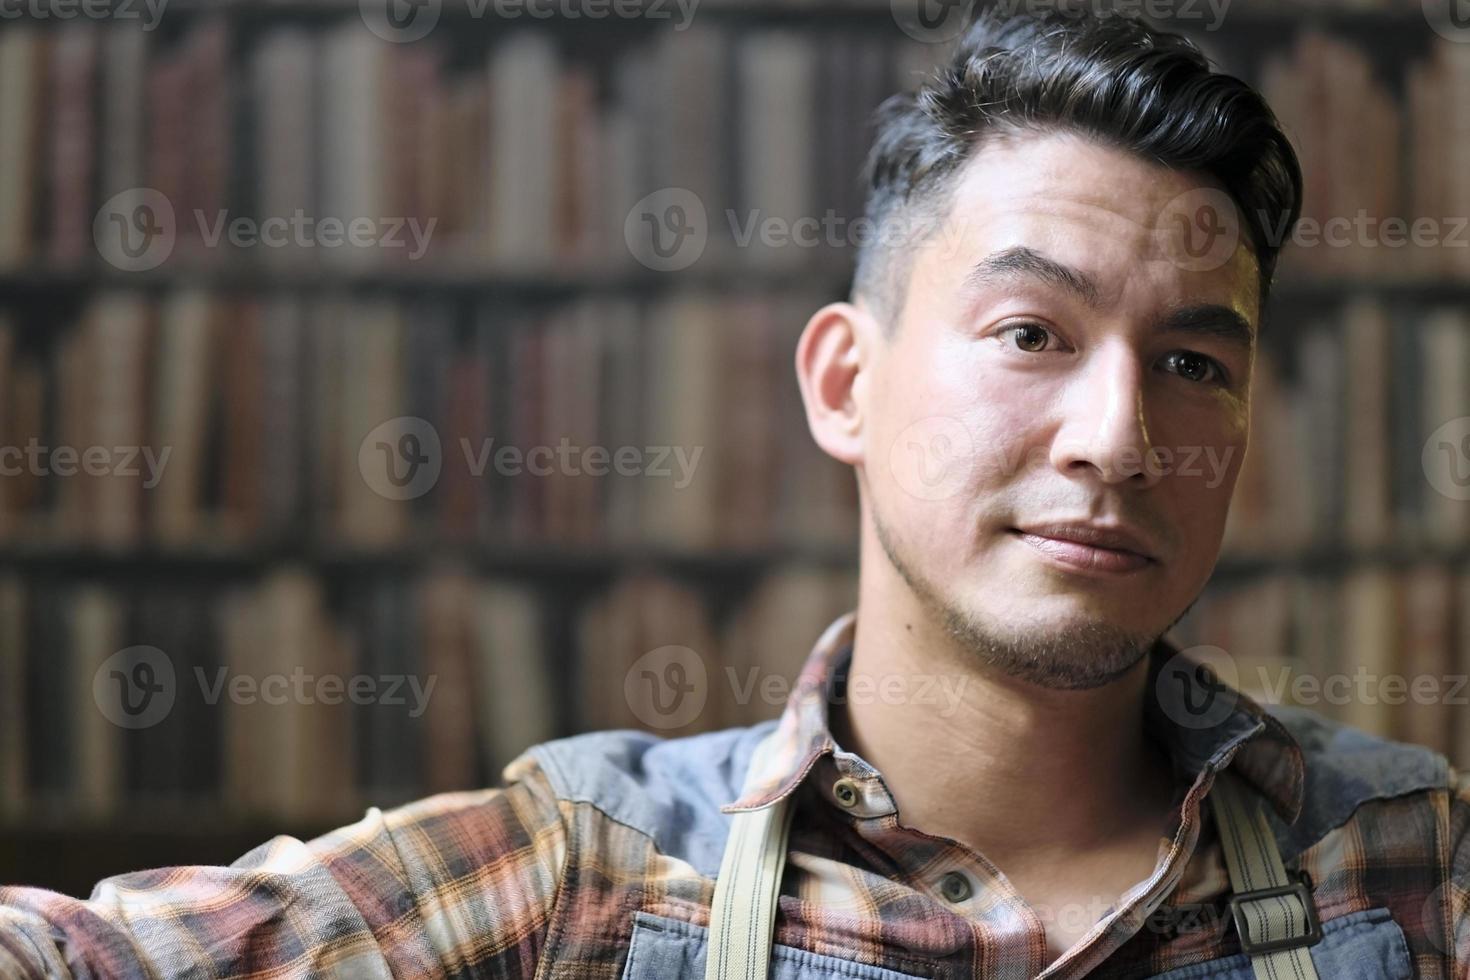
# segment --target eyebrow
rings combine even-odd
[[[1034,280],[1062,287],[1075,294],[1090,307],[1097,307],[1100,302],[1100,289],[1094,280],[1084,273],[1054,260],[1031,248],[1024,246],[1014,246],[991,254],[975,265],[966,278],[964,286],[969,290],[1000,283]]]
[[[991,254],[975,265],[967,275],[963,284],[966,292],[1005,283],[1039,282],[1060,287],[1073,294],[1089,307],[1096,309],[1101,306],[1101,291],[1096,281],[1082,271],[1059,262],[1027,246],[1014,246]],[[1160,333],[1184,333],[1219,339],[1248,350],[1254,347],[1255,332],[1249,322],[1233,308],[1221,304],[1205,303],[1171,309],[1154,327]]]

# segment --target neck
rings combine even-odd
[[[958,840],[1010,866],[1062,859],[1137,829],[1141,820],[1153,828],[1163,821],[1172,792],[1167,761],[1144,732],[1143,715],[1148,677],[1147,657],[1116,681],[1092,690],[1051,690],[1001,674],[955,642],[904,587],[895,595],[869,595],[872,582],[862,583],[845,702],[832,707],[832,729],[840,747],[855,752],[883,773],[905,826]],[[881,693],[898,677],[912,697],[886,697]]]

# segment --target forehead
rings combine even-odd
[[[913,272],[927,287],[957,286],[974,262],[1001,250],[1024,245],[1084,272],[1099,283],[1104,303],[1115,303],[1128,293],[1172,301],[1205,298],[1240,306],[1242,314],[1254,318],[1257,267],[1232,199],[1204,176],[1169,168],[1076,134],[1057,132],[988,140],[957,175],[949,209],[938,234],[921,253]]]

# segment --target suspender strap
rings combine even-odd
[[[779,891],[786,858],[791,819],[794,809],[790,795],[759,810],[734,814],[731,832],[725,847],[710,914],[709,940],[705,980],[766,980]],[[756,773],[773,744],[774,732],[758,744],[749,772]]]
[[[1310,887],[1302,876],[1289,877],[1258,800],[1228,770],[1219,772],[1209,794],[1233,893],[1228,905],[1244,951],[1250,958],[1256,980],[1319,980],[1307,949],[1323,937]],[[711,907],[705,980],[763,980],[767,978],[780,882],[785,865],[793,808],[791,795],[759,810],[734,814]],[[757,774],[774,743],[774,731],[756,747],[747,779]]]
[[[1210,797],[1233,893],[1228,905],[1244,950],[1250,957],[1256,980],[1318,980],[1307,948],[1322,938],[1321,927],[1307,881],[1300,875],[1293,880],[1285,870],[1277,845],[1257,799],[1238,783],[1238,777],[1227,770],[1218,773]]]

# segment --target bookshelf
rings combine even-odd
[[[687,32],[654,18],[475,17],[465,3],[445,2],[441,28],[414,44],[379,43],[349,0],[172,0],[155,32],[116,22],[26,22],[0,36],[0,446],[170,445],[175,455],[157,486],[23,474],[0,482],[0,879],[78,891],[127,866],[231,860],[279,831],[305,837],[430,791],[488,784],[525,744],[594,727],[655,727],[623,682],[636,658],[667,643],[690,647],[710,665],[794,676],[809,643],[854,595],[856,502],[850,475],[810,445],[789,364],[805,316],[849,286],[851,245],[739,247],[724,214],[858,216],[866,112],[942,54],[898,30],[887,2],[703,2]],[[1470,505],[1434,492],[1420,462],[1430,423],[1470,414],[1470,262],[1455,248],[1395,249],[1288,247],[1259,362],[1258,426],[1216,577],[1177,638],[1252,651],[1242,668],[1281,663],[1325,673],[1352,663],[1446,673],[1470,662]],[[1368,207],[1384,215],[1470,215],[1470,111],[1449,99],[1470,76],[1470,58],[1429,29],[1418,5],[1234,4],[1217,32],[1181,22],[1223,65],[1262,85],[1301,145],[1318,220]],[[108,725],[87,682],[108,656],[136,644],[166,649],[188,691],[191,672],[433,675],[445,681],[432,710],[412,719],[374,705],[188,705],[143,731]],[[309,213],[439,218],[422,260],[378,250],[205,246],[191,213],[265,218],[299,208]],[[467,472],[456,444],[555,445],[563,436],[579,446],[704,448],[691,480]],[[675,273],[640,264],[624,237],[633,202],[669,185],[694,189],[711,216],[705,254]],[[116,192],[158,186],[178,209],[172,252],[154,268],[132,271],[107,262],[92,240],[92,217]],[[442,475],[420,496],[396,501],[361,468],[360,448],[379,423],[402,415],[429,419],[442,442]],[[1374,729],[1470,756],[1470,730],[1451,714],[1332,704],[1322,709]],[[774,716],[780,707],[712,695],[707,711],[671,736]],[[1350,168],[1332,163],[1360,143],[1378,149]],[[1331,80],[1343,91],[1326,107],[1308,100]]]
[[[584,294],[648,297],[669,291],[673,284],[666,276],[649,271],[616,275],[569,275],[552,270],[532,275],[494,274],[484,270],[440,268],[405,273],[388,270],[355,273],[336,270],[205,268],[179,272],[122,273],[106,267],[86,270],[39,268],[22,272],[0,272],[0,296],[10,300],[33,298],[52,303],[92,290],[129,289],[156,292],[187,285],[223,292],[254,290],[315,293],[338,291],[398,293],[432,292],[472,296],[568,299]],[[1295,311],[1341,300],[1345,295],[1359,293],[1418,303],[1461,303],[1470,297],[1470,281],[1440,278],[1411,280],[1287,279],[1276,284],[1269,313],[1278,316],[1283,308]],[[678,277],[677,288],[722,294],[753,290],[782,292],[804,287],[819,295],[845,295],[851,278],[851,268],[820,262],[815,268],[802,267],[792,270],[694,269]]]

